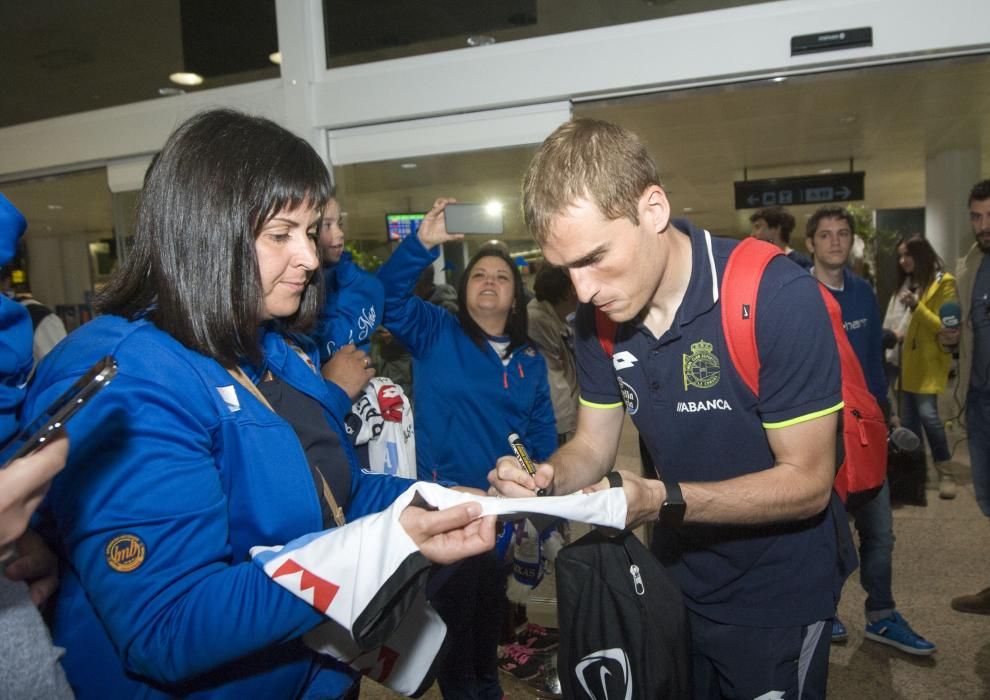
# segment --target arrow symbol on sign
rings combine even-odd
[[[836,193],[839,199],[847,199],[851,196],[851,191],[847,186],[843,186],[836,189]]]
[[[747,197],[747,203],[753,206],[757,205],[760,201],[760,197],[754,194]]]

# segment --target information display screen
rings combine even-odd
[[[408,236],[416,233],[426,213],[390,213],[386,215],[387,235],[388,241],[400,241]]]

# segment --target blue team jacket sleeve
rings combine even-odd
[[[386,508],[394,502],[396,498],[417,481],[365,470],[360,470],[358,477],[351,480],[353,484],[349,512],[358,513],[372,513],[380,511]]]
[[[338,263],[326,269],[324,275],[326,299],[313,336],[319,348],[321,362],[326,361],[339,348],[349,343],[365,348],[370,344],[371,335],[381,321],[384,302],[384,291],[378,278],[357,266],[349,252],[345,252]]]
[[[0,294],[0,446],[16,432],[17,410],[23,396],[23,385],[31,369],[33,361],[32,350],[32,325],[27,309],[19,303]]]
[[[438,257],[439,252],[427,250],[416,236],[408,236],[378,271],[378,278],[382,282],[385,293],[385,313],[383,325],[403,343],[414,357],[420,357],[434,344],[444,331],[445,326],[454,319],[448,312],[413,295],[413,289],[423,269]]]
[[[59,545],[74,575],[82,581],[87,597],[105,627],[127,669],[160,682],[171,683],[187,679],[248,654],[301,635],[322,620],[314,609],[270,581],[256,565],[232,558],[230,527],[238,514],[229,512],[226,488],[233,488],[213,456],[216,425],[205,424],[200,406],[211,403],[200,387],[187,383],[188,392],[163,391],[162,385],[126,371],[123,360],[119,376],[68,427],[72,448],[67,468],[54,483],[49,499],[57,518]],[[69,377],[40,392],[25,409],[36,410],[67,387],[75,377]]]

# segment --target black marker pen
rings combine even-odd
[[[508,437],[508,441],[521,467],[531,476],[535,477],[536,469],[517,433],[512,432]],[[536,496],[547,496],[546,489],[542,488],[538,488],[536,492]]]

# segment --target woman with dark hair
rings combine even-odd
[[[194,116],[172,133],[146,178],[138,210],[135,247],[96,301],[101,316],[77,330],[41,363],[22,414],[31,417],[102,356],[113,354],[120,366],[116,379],[68,427],[72,444],[66,468],[52,486],[48,506],[63,574],[54,620],[55,643],[66,648],[65,670],[79,697],[198,697],[227,698],[358,697],[358,678],[348,665],[310,650],[301,637],[327,619],[319,610],[274,581],[250,556],[255,545],[279,545],[340,526],[325,538],[356,531],[344,522],[385,508],[413,482],[360,471],[340,420],[350,402],[340,388],[324,380],[314,368],[318,350],[302,335],[318,314],[323,298],[316,238],[332,185],[324,164],[306,142],[267,120],[220,109]],[[398,523],[425,558],[444,563],[491,548],[494,538],[491,519],[470,520],[481,509],[467,504],[435,513],[409,506],[399,515]],[[353,548],[331,562],[342,571],[332,586],[355,587],[351,572],[363,552]],[[317,588],[304,569],[301,588]]]
[[[899,413],[902,425],[921,436],[923,427],[939,479],[939,494],[941,498],[950,499],[956,496],[956,481],[949,462],[951,457],[943,423],[938,413],[937,396],[946,386],[952,356],[939,344],[938,333],[942,327],[940,311],[943,304],[957,300],[956,284],[953,276],[945,271],[943,264],[928,241],[922,238],[914,238],[903,243],[903,254],[899,255],[901,284],[908,287],[900,293],[899,300],[911,313],[901,348],[900,399]]]
[[[518,434],[535,461],[548,457],[557,446],[556,430],[545,361],[528,342],[526,300],[521,275],[508,254],[500,247],[487,245],[471,258],[459,280],[457,317],[415,296],[412,292],[423,268],[438,257],[435,247],[463,237],[447,233],[443,211],[450,199],[439,198],[424,219],[417,234],[406,239],[378,272],[386,293],[384,324],[409,350],[413,358],[417,463],[420,478],[488,489],[487,475],[498,458],[511,452],[507,439],[512,432]],[[493,552],[462,562],[432,602],[447,624],[450,653],[441,658],[438,678],[444,698],[501,698],[496,665],[504,582]]]
[[[883,322],[883,328],[891,332],[896,340],[896,344],[885,349],[885,365],[887,369],[888,381],[893,386],[897,379],[899,373],[901,348],[911,317],[911,307],[905,302],[911,298],[910,294],[912,285],[917,288],[911,277],[914,270],[914,260],[907,254],[907,238],[900,238],[897,243],[895,249],[897,256],[897,284],[895,292],[891,295]]]

